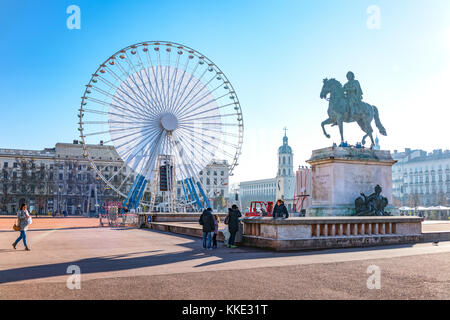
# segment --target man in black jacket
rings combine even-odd
[[[203,226],[203,248],[205,249],[212,250],[211,244],[213,235],[215,229],[214,218],[212,214],[212,210],[213,209],[209,208],[204,210],[199,220],[199,224]],[[207,240],[208,238],[208,242],[207,244]]]
[[[279,199],[276,204],[273,210],[273,218],[288,218],[289,216],[288,210],[281,199]]]
[[[228,229],[230,233],[230,237],[228,242],[227,247],[232,248],[236,248],[235,244],[235,240],[236,234],[239,230],[239,223],[240,225],[239,219],[242,215],[237,206],[238,205],[232,205],[232,208],[229,208],[228,219],[227,224],[228,222]]]

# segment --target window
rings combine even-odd
[[[118,169],[115,165],[114,170],[115,173],[116,171],[117,173]]]
[[[5,180],[8,179],[8,172],[6,171],[2,172],[4,173],[4,178]]]
[[[59,175],[59,180],[63,180],[63,175],[61,172]]]
[[[18,168],[18,163],[16,162],[13,163],[13,168]]]
[[[8,168],[8,162],[4,162],[4,168]]]
[[[82,166],[80,165],[78,165],[78,170],[81,170],[82,168]]]
[[[210,185],[210,178],[208,178],[206,179],[207,185]]]
[[[78,174],[77,177],[78,180],[82,180],[82,175],[80,174]]]
[[[59,167],[60,170],[63,170],[64,169],[64,165],[62,164],[60,164]]]
[[[17,178],[17,173],[15,170],[13,173],[13,178]]]
[[[213,172],[214,176],[217,176],[217,171],[215,171]]]
[[[221,176],[224,176],[224,171],[221,171]]]

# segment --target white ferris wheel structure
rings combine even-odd
[[[149,41],[132,45],[118,51],[105,60],[92,75],[84,91],[78,115],[80,136],[85,158],[89,159],[92,168],[104,183],[124,199],[124,206],[136,208],[140,204],[148,205],[152,211],[157,203],[163,206],[165,211],[176,211],[190,206],[199,210],[210,205],[203,185],[198,174],[214,159],[226,160],[230,176],[238,163],[242,147],[244,126],[241,107],[233,86],[218,66],[201,53],[181,44],[162,41]],[[99,141],[108,146],[120,157],[122,165],[117,171],[105,173],[96,160],[96,152]],[[184,197],[177,199],[176,186],[181,185]],[[150,198],[144,198],[145,189],[150,189]]]

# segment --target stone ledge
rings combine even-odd
[[[243,219],[243,222],[253,224],[257,223],[264,224],[287,225],[318,224],[325,223],[325,224],[360,223],[381,223],[385,222],[398,223],[416,223],[424,221],[422,217],[391,216],[377,217],[334,216],[330,217],[296,217],[284,219],[274,219],[270,217],[250,217]]]
[[[423,241],[423,235],[390,235],[343,237],[324,237],[309,239],[297,239],[281,240],[243,235],[243,244],[249,246],[272,249],[278,251],[304,250],[319,249],[347,248],[354,247],[363,247],[389,245],[415,243]]]
[[[349,160],[353,161],[370,162],[387,162],[392,164],[398,161],[392,159],[392,157],[389,150],[377,150],[361,148],[343,147],[328,147],[320,149],[313,150],[311,157],[307,162],[312,163],[320,162],[328,160],[336,161],[341,160],[347,161]]]

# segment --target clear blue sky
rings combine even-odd
[[[343,83],[348,70],[354,71],[364,90],[364,100],[378,107],[381,119],[388,132],[388,137],[379,137],[382,149],[422,148],[428,150],[449,147],[450,21],[450,1],[377,0],[293,1],[236,0],[218,1],[78,1],[3,1],[0,10],[0,85],[2,118],[0,129],[0,148],[39,149],[52,146],[57,142],[70,142],[77,137],[76,116],[84,86],[99,64],[119,49],[134,43],[149,40],[164,40],[182,43],[203,53],[217,64],[233,83],[242,104],[245,128],[243,154],[236,172],[236,180],[274,177],[276,169],[276,151],[281,142],[284,126],[288,127],[289,144],[293,147],[296,166],[304,163],[313,149],[325,147],[338,140],[337,128],[330,128],[332,140],[325,139],[319,125],[326,117],[327,103],[319,98],[323,77],[335,77]],[[66,28],[67,8],[72,3],[81,8],[81,30],[70,30]],[[369,15],[366,11],[371,4],[380,7],[381,21],[380,30],[369,29],[366,24]],[[354,125],[346,125],[344,129],[348,140],[354,144],[363,135]]]

